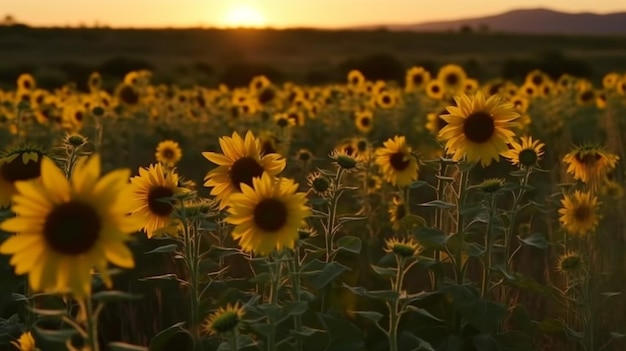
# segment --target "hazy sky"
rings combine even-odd
[[[113,26],[143,27],[148,26],[225,26],[237,24],[265,24],[275,27],[301,26],[336,27],[365,24],[411,23],[436,20],[453,19],[494,14],[516,8],[546,7],[569,12],[590,12],[603,13],[619,11],[626,11],[626,0],[554,0],[547,2],[519,0],[306,0],[1,0],[0,16],[11,14],[20,22],[35,25],[76,25],[80,23],[92,25],[96,22]]]

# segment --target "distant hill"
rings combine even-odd
[[[469,26],[473,31],[478,31],[482,28],[494,32],[501,32],[543,34],[582,34],[605,35],[626,35],[626,12],[606,14],[584,13],[567,13],[545,9],[521,9],[490,16],[474,18],[403,25],[367,26],[371,28],[386,28],[390,30],[417,31],[458,31],[463,27]]]

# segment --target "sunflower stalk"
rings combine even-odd
[[[334,181],[336,191],[333,191],[328,206],[329,210],[327,218],[327,223],[325,228],[325,238],[326,260],[327,263],[331,261],[333,252],[333,243],[332,243],[334,235],[339,228],[336,228],[337,206],[340,198],[343,192],[340,188],[341,182],[344,172],[343,167],[338,167],[336,175]]]
[[[190,298],[190,313],[189,328],[194,339],[195,351],[202,351],[203,347],[201,340],[200,330],[197,326],[199,318],[199,314],[200,296],[201,292],[199,279],[200,275],[199,267],[200,263],[200,250],[199,239],[197,233],[197,224],[182,215],[181,219],[183,223],[183,245],[185,256],[185,260],[189,274]],[[181,201],[182,213],[185,213],[184,201]]]
[[[300,302],[301,288],[300,269],[301,264],[298,244],[297,244],[293,251],[293,255],[292,259],[290,263],[291,272],[291,276],[293,291],[294,299],[296,302]],[[296,351],[303,351],[303,345],[302,340],[300,336],[302,331],[302,318],[300,314],[294,314],[294,326],[296,334]]]
[[[93,308],[93,303],[90,297],[87,297],[82,300],[81,304],[82,304],[81,308],[84,308],[86,319],[86,325],[87,337],[85,341],[86,344],[89,345],[90,351],[100,351],[98,340],[98,331],[97,326],[98,310],[97,308],[95,312]]]
[[[447,171],[448,162],[447,162],[441,157],[439,167],[437,167],[437,183],[436,192],[437,196],[436,200],[443,201],[445,194],[445,187],[446,183],[442,177],[444,177]],[[435,222],[437,226],[440,230],[444,230],[444,214],[445,216],[444,209],[437,207],[435,209]],[[437,289],[439,285],[439,278],[437,273],[433,270],[429,270],[429,274],[431,277],[431,287],[433,291]],[[433,257],[436,262],[440,262],[441,258],[441,250],[435,249],[433,253]]]
[[[456,234],[458,238],[459,246],[455,254],[455,272],[456,282],[458,285],[462,285],[464,281],[464,275],[465,271],[463,263],[464,237],[464,226],[462,220],[462,216],[460,208],[465,202],[469,180],[469,170],[465,171],[460,171],[459,188],[459,192],[457,195],[457,210],[456,223],[457,227]]]
[[[282,265],[280,260],[272,254],[273,255],[268,256],[268,267],[271,280],[270,285],[270,289],[268,299],[268,303],[272,305],[277,305],[280,287]],[[272,330],[268,333],[267,340],[267,351],[275,351],[277,346],[276,343],[276,334],[275,325],[276,321],[273,314],[268,314],[269,324],[273,326]]]
[[[483,269],[481,287],[481,297],[485,298],[489,290],[489,285],[491,280],[492,258],[493,235],[492,234],[492,223],[495,217],[496,203],[494,194],[488,194],[488,211],[487,226],[485,232],[485,247],[486,251],[484,260],[487,262],[483,262]]]
[[[532,167],[525,167],[524,169],[525,171],[523,176],[520,180],[520,184],[521,186],[517,194],[513,194],[513,203],[511,209],[511,214],[510,218],[509,225],[505,233],[505,241],[504,245],[505,249],[505,257],[506,263],[505,268],[507,273],[512,270],[512,265],[514,254],[511,253],[511,248],[514,230],[518,213],[520,209],[520,202],[526,192],[530,175],[532,172]]]

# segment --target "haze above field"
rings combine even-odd
[[[401,25],[408,29],[419,23],[469,19],[503,13],[516,9],[542,8],[546,6],[546,2],[533,2],[522,0],[485,0],[478,2],[470,2],[463,0],[420,1],[410,0],[319,0],[315,1],[301,0],[139,0],[126,1],[122,0],[3,0],[3,13],[14,17],[19,22],[34,26],[85,26],[102,25],[114,27],[226,27],[238,26],[283,28],[294,27],[339,28],[363,26],[390,26]],[[620,0],[600,0],[592,2],[585,0],[556,0],[549,3],[551,9],[568,13],[591,13],[604,14],[626,11],[626,5]]]

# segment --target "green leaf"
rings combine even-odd
[[[427,181],[421,180],[416,180],[408,185],[408,188],[413,189],[419,188],[425,186],[429,184]]]
[[[211,246],[210,251],[210,252],[216,256],[213,257],[218,258],[222,258],[235,255],[241,254],[241,250],[235,248],[231,248],[215,246]]]
[[[549,247],[549,243],[548,243],[543,235],[539,233],[534,233],[527,237],[522,239],[523,238],[518,237],[521,242],[527,245],[535,247],[541,249],[546,249]]]
[[[35,314],[39,316],[48,317],[59,317],[63,316],[67,314],[67,311],[64,309],[61,310],[57,309],[41,309],[32,307],[28,307],[28,309],[32,311]]]
[[[620,339],[626,337],[626,334],[614,332],[610,332],[609,335],[610,333],[611,338],[616,339]]]
[[[254,323],[249,325],[253,328],[253,330],[265,337],[267,337],[272,334],[275,333],[276,327],[276,326],[272,324],[262,323]]]
[[[122,342],[111,342],[107,345],[109,345],[109,350],[112,351],[146,351],[150,350],[147,347],[135,345],[130,344]]]
[[[483,255],[486,251],[485,247],[477,243],[472,242],[467,244],[467,252],[470,257],[479,257]]]
[[[377,290],[375,291],[367,291],[367,296],[374,299],[377,299],[389,301],[396,301],[399,297],[399,293],[395,291],[391,290]]]
[[[254,284],[265,283],[271,282],[271,277],[269,273],[268,272],[264,272],[255,275],[247,281]]]
[[[170,244],[166,245],[160,246],[150,251],[144,253],[146,254],[165,253],[170,253],[176,251],[178,245],[176,244]]]
[[[305,326],[303,326],[300,332],[298,332],[294,330],[290,331],[297,335],[303,336],[307,337],[317,333],[326,333],[326,331],[324,330],[319,329],[315,329]]]
[[[425,227],[427,224],[426,220],[422,217],[417,215],[411,214],[404,216],[400,221],[401,225],[405,228],[409,230]]]
[[[439,200],[435,200],[428,202],[419,204],[419,206],[426,207],[435,207],[441,209],[448,209],[456,207],[456,205],[454,204]]]
[[[121,291],[114,290],[112,291],[102,291],[94,294],[93,297],[94,300],[102,302],[109,302],[130,301],[137,300],[142,298],[142,296]]]
[[[149,346],[149,351],[170,351],[165,348],[169,345],[169,340],[178,333],[185,333],[189,336],[189,332],[182,327],[186,323],[182,321],[172,325],[156,334],[150,341]]]
[[[330,314],[325,314],[317,313],[318,318],[323,325],[323,329],[328,331],[328,343],[324,346],[316,348],[311,348],[314,350],[337,351],[361,351],[365,349],[364,338],[361,329],[356,326],[344,317],[337,316]]]
[[[490,335],[481,334],[483,335],[477,335],[472,338],[472,342],[476,349],[482,351],[500,351],[501,349],[499,344],[496,339],[495,339]]]
[[[517,304],[513,309],[511,313],[510,320],[511,324],[514,329],[525,333],[531,336],[535,330],[535,328],[532,319],[528,311],[525,306],[521,304]]]
[[[397,273],[397,269],[395,268],[382,267],[374,265],[370,265],[375,272],[379,275],[383,276],[384,277],[395,277]]]
[[[336,245],[337,243],[337,250],[341,250],[357,254],[361,253],[360,252],[362,247],[362,243],[361,239],[355,236],[343,236],[337,240]]]
[[[140,281],[160,280],[178,280],[178,278],[176,274],[170,273],[171,274],[166,274],[141,278],[137,279]]]
[[[416,313],[426,317],[440,322],[444,321],[444,320],[437,317],[436,317],[426,310],[413,305],[409,305],[405,307],[408,310]]]
[[[284,306],[284,310],[289,316],[300,315],[304,314],[307,311],[308,307],[308,303],[305,301],[287,301]]]
[[[412,345],[410,351],[418,351],[422,350],[429,351],[435,351],[431,344],[410,332],[402,331],[400,335],[399,340],[401,343],[405,340],[409,340]]]
[[[69,339],[78,334],[78,332],[74,329],[66,329],[54,330],[46,329],[39,327],[38,323],[44,320],[40,319],[33,324],[33,331],[35,339],[39,338],[54,343],[58,343],[63,344]]]
[[[441,250],[445,250],[445,244],[448,239],[444,232],[438,229],[429,227],[422,227],[417,230],[415,237],[420,244],[426,248]]]
[[[373,311],[351,311],[350,313],[358,317],[361,317],[370,320],[374,322],[378,322],[384,315],[381,313]]]
[[[312,286],[316,289],[321,289],[338,277],[345,271],[350,270],[349,268],[334,261],[332,261],[325,266],[320,274],[311,282]]]

